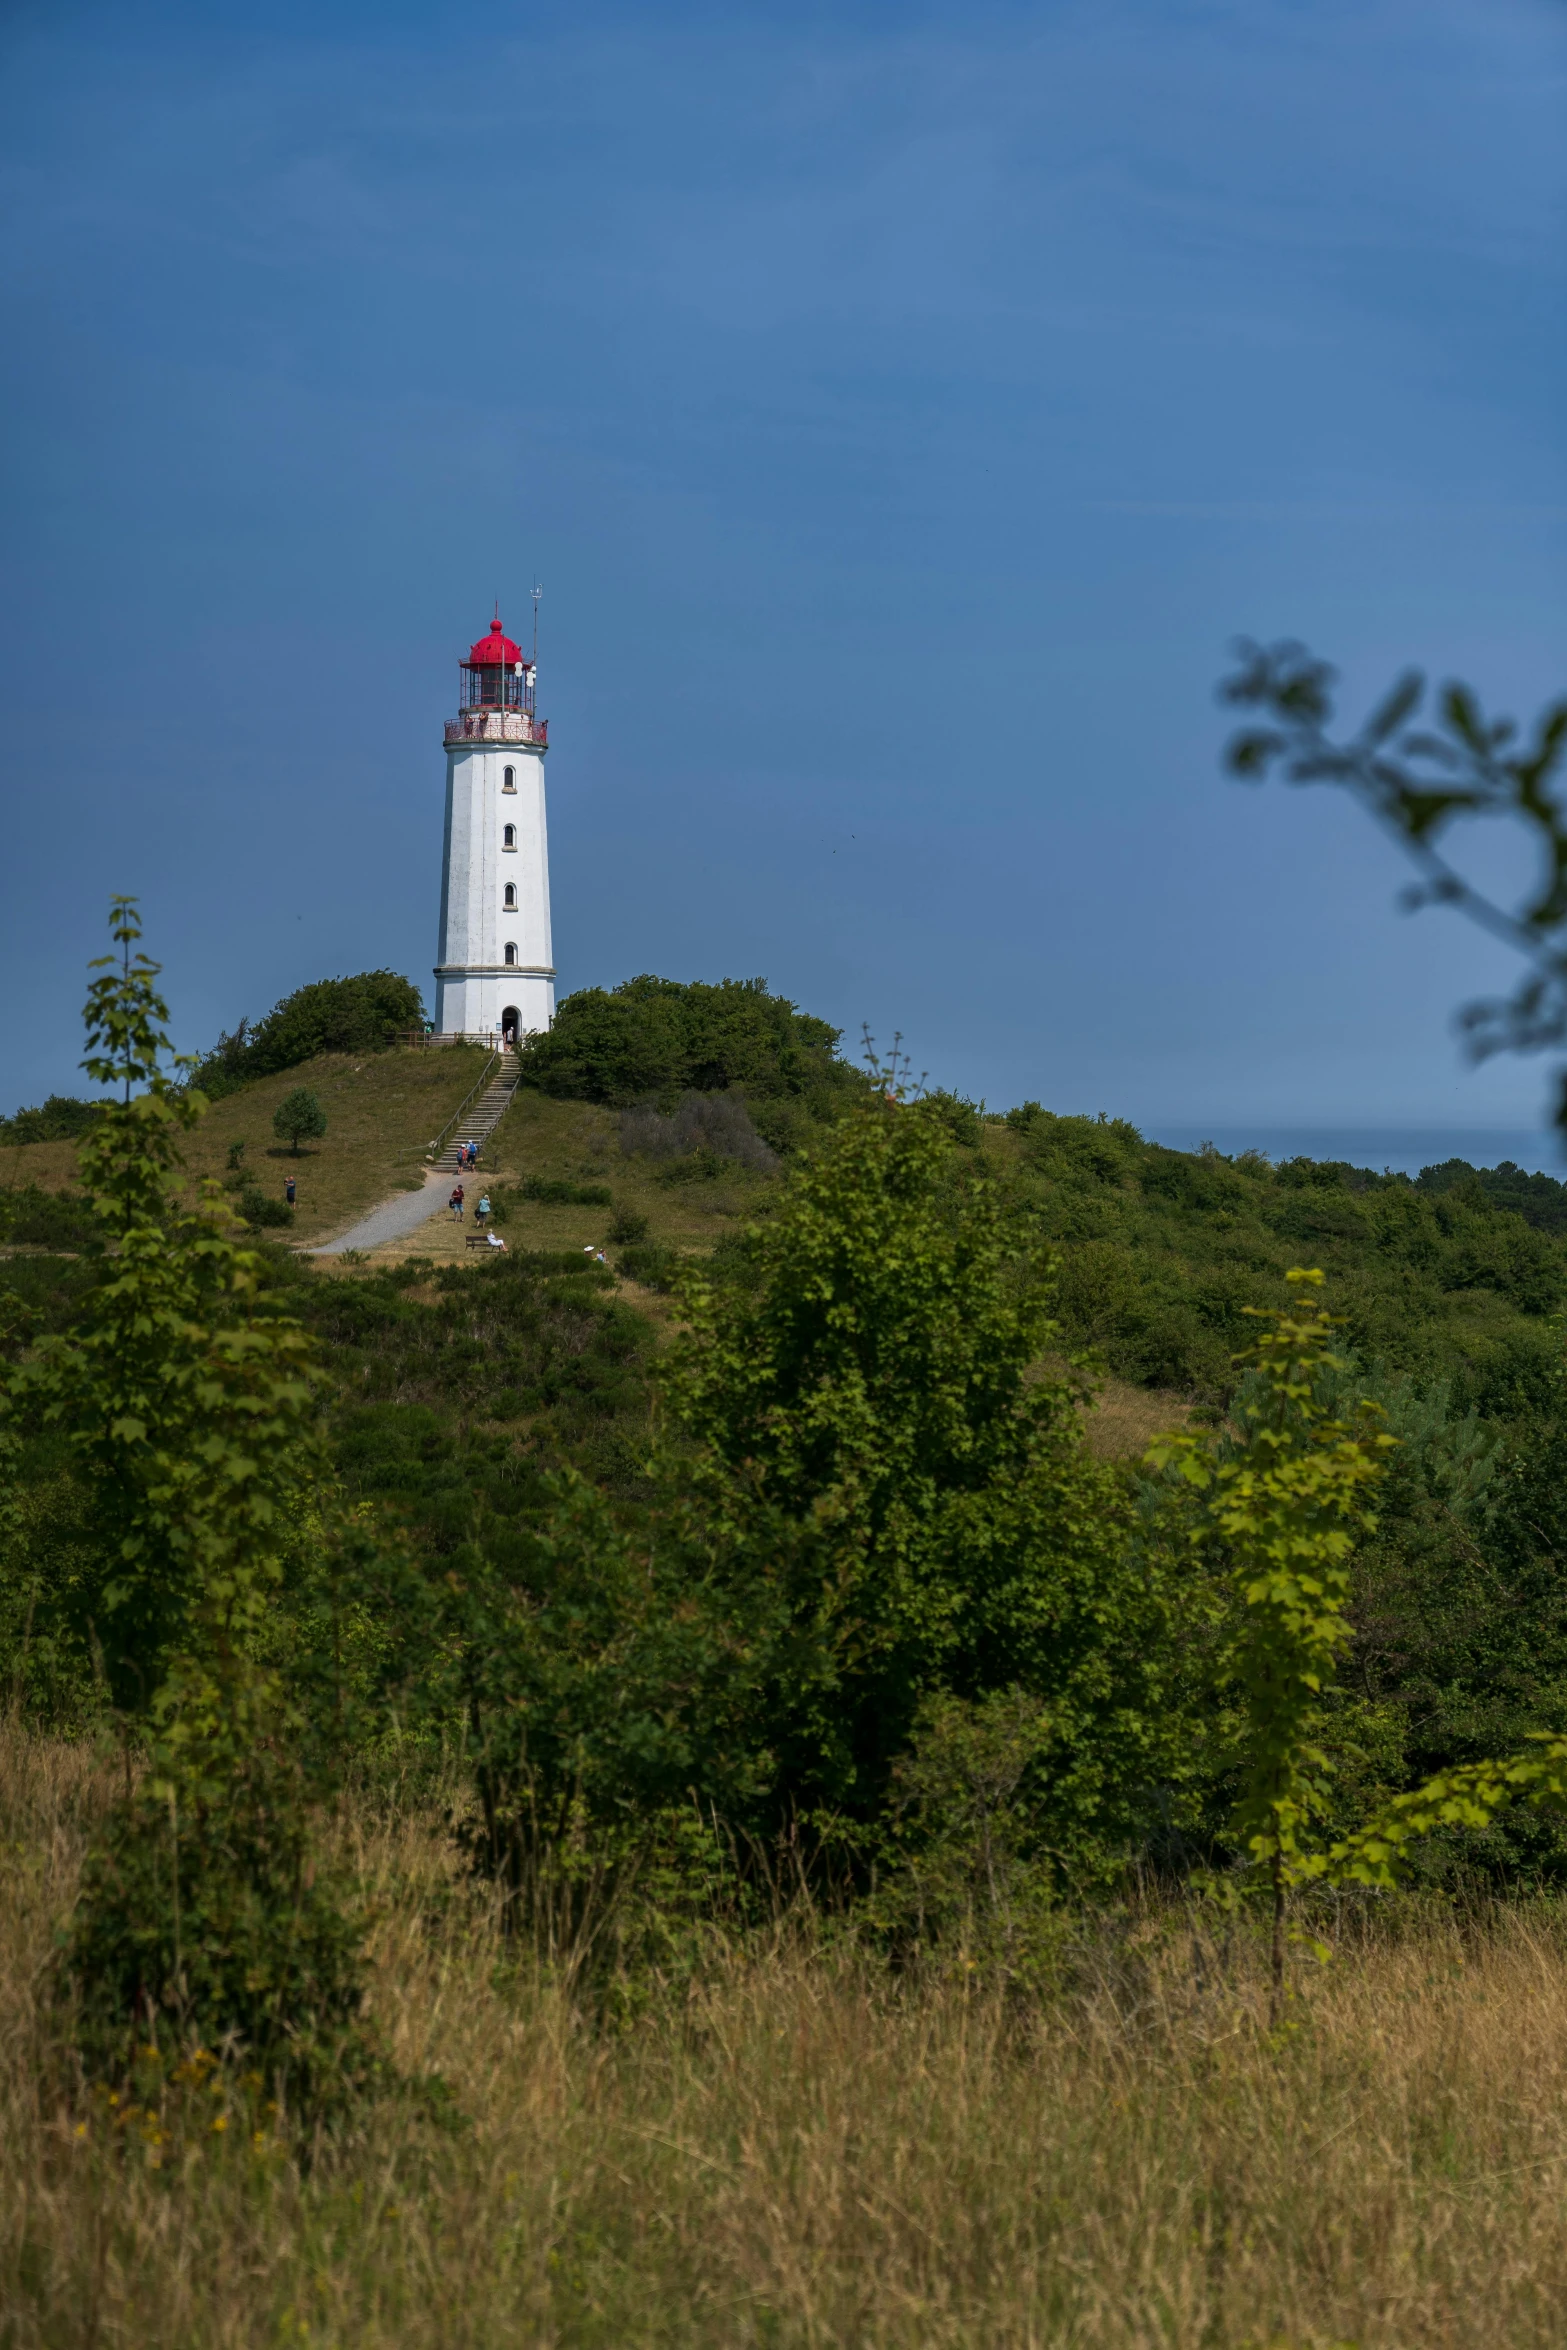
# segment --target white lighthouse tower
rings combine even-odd
[[[552,1024],[554,1000],[544,776],[548,724],[535,716],[535,663],[502,629],[498,608],[489,633],[474,644],[461,666],[460,714],[445,726],[447,777],[441,911],[436,979],[435,1032],[440,1038],[470,1037],[490,1042],[544,1030]]]

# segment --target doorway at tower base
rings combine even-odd
[[[436,969],[435,1041],[464,1039],[500,1043],[508,1033],[519,1039],[550,1029],[554,1013],[554,971],[504,966],[487,969]]]

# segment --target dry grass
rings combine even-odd
[[[1157,1435],[1187,1425],[1193,1407],[1173,1392],[1138,1388],[1104,1375],[1083,1423],[1088,1450],[1103,1459],[1138,1459]]]
[[[741,1169],[709,1181],[675,1184],[661,1181],[654,1165],[620,1153],[616,1115],[595,1106],[555,1101],[528,1091],[519,1095],[486,1146],[477,1176],[464,1180],[470,1204],[489,1182],[515,1184],[528,1174],[566,1178],[611,1189],[615,1204],[646,1216],[651,1238],[683,1250],[705,1252],[725,1230],[734,1230],[753,1217],[773,1186]],[[603,1207],[553,1206],[512,1198],[504,1233],[512,1249],[575,1251],[602,1244],[614,1211]],[[377,1265],[413,1257],[470,1262],[465,1239],[472,1227],[439,1215],[413,1232],[372,1252]]]
[[[93,1771],[81,1753],[10,1738],[0,1762],[6,1831],[0,1890],[0,2020],[7,2065],[0,2167],[0,2338],[10,2350],[237,2350],[272,2344],[486,2350],[543,2345],[1032,2350],[1170,2350],[1328,2350],[1555,2350],[1567,2282],[1567,1937],[1546,1913],[1469,1929],[1428,1918],[1304,1977],[1294,2028],[1275,2046],[1262,2033],[1250,1950],[1205,1947],[1168,1915],[1085,1939],[1073,1988],[1023,2011],[954,1984],[898,1985],[860,1959],[790,1941],[712,1959],[697,1987],[653,1995],[634,2023],[595,2028],[559,1987],[502,1958],[489,1918],[453,1884],[439,1844],[416,1824],[347,1823],[364,1871],[385,1897],[375,1953],[375,2008],[402,2063],[443,2069],[469,2120],[453,2134],[388,2101],[313,2159],[198,2134],[167,2170],[84,2115],[45,1998],[51,1922],[69,1903]]]
[[[65,1190],[74,1182],[76,1174],[76,1149],[73,1141],[29,1145],[7,1144],[0,1146],[0,1189],[22,1189],[31,1184],[51,1193]]]
[[[365,1056],[325,1055],[277,1076],[256,1080],[215,1105],[193,1136],[185,1154],[194,1176],[223,1173],[230,1143],[245,1141],[246,1163],[267,1190],[280,1195],[287,1174],[295,1175],[299,1192],[293,1236],[302,1243],[330,1236],[399,1190],[422,1184],[426,1147],[477,1080],[486,1058],[478,1047],[400,1051]],[[302,1146],[298,1159],[272,1135],[272,1117],[281,1099],[303,1085],[318,1096],[329,1123],[321,1142]]]
[[[419,1187],[428,1144],[475,1083],[486,1060],[480,1048],[402,1049],[368,1056],[325,1055],[274,1077],[259,1079],[214,1105],[185,1147],[192,1178],[224,1174],[230,1143],[244,1141],[247,1166],[265,1190],[279,1197],[287,1174],[295,1174],[298,1191],[294,1235],[303,1243],[330,1236],[401,1188]],[[61,1189],[75,1178],[75,1147],[70,1142],[7,1148],[0,1156],[0,1184]],[[316,1094],[329,1119],[323,1141],[303,1147],[297,1159],[272,1133],[272,1117],[281,1099],[303,1085]]]

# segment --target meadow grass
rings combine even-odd
[[[1129,2350],[1155,2346],[1529,2350],[1561,2341],[1567,2268],[1567,1924],[1541,1906],[1469,1915],[1398,1909],[1343,1935],[1332,1966],[1304,1965],[1287,2032],[1268,2039],[1259,1952],[1153,1903],[1073,1925],[1054,1992],[1021,1999],[964,1973],[903,1977],[793,1917],[744,1943],[716,1935],[698,1963],[603,2012],[556,1970],[507,1945],[429,1819],[349,1808],[337,1825],[375,1899],[373,2013],[403,2070],[443,2074],[462,2117],[445,2124],[416,2098],[384,2093],[313,2143],[213,2126],[210,2084],[172,2095],[157,2146],[75,2079],[50,1965],[92,1815],[116,1781],[113,1761],[10,1731],[1,1750],[0,2026],[5,2048],[0,2189],[0,2338],[9,2350],[218,2350],[218,2346],[723,2346]]]
[[[192,1180],[225,1174],[230,1145],[244,1142],[246,1170],[271,1197],[280,1197],[286,1176],[297,1178],[298,1202],[291,1238],[306,1244],[329,1236],[401,1189],[420,1188],[427,1146],[477,1080],[488,1058],[478,1046],[435,1049],[411,1048],[366,1055],[328,1054],[276,1075],[256,1079],[216,1103],[184,1146]],[[0,1186],[64,1190],[76,1178],[76,1145],[64,1141],[0,1149]],[[315,1092],[328,1118],[326,1138],[303,1146],[297,1156],[272,1133],[272,1116],[283,1098],[301,1086]]]

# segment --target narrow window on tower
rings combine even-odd
[[[513,967],[516,963],[516,948],[514,944],[506,943],[504,950],[504,962],[507,967]]]
[[[503,829],[503,847],[507,850],[516,850],[516,827],[512,824],[506,824]]]
[[[504,886],[503,904],[506,910],[515,910],[517,902],[516,885],[509,883]]]
[[[509,765],[504,768],[503,779],[503,791],[510,793],[515,792],[516,788],[515,768]]]

